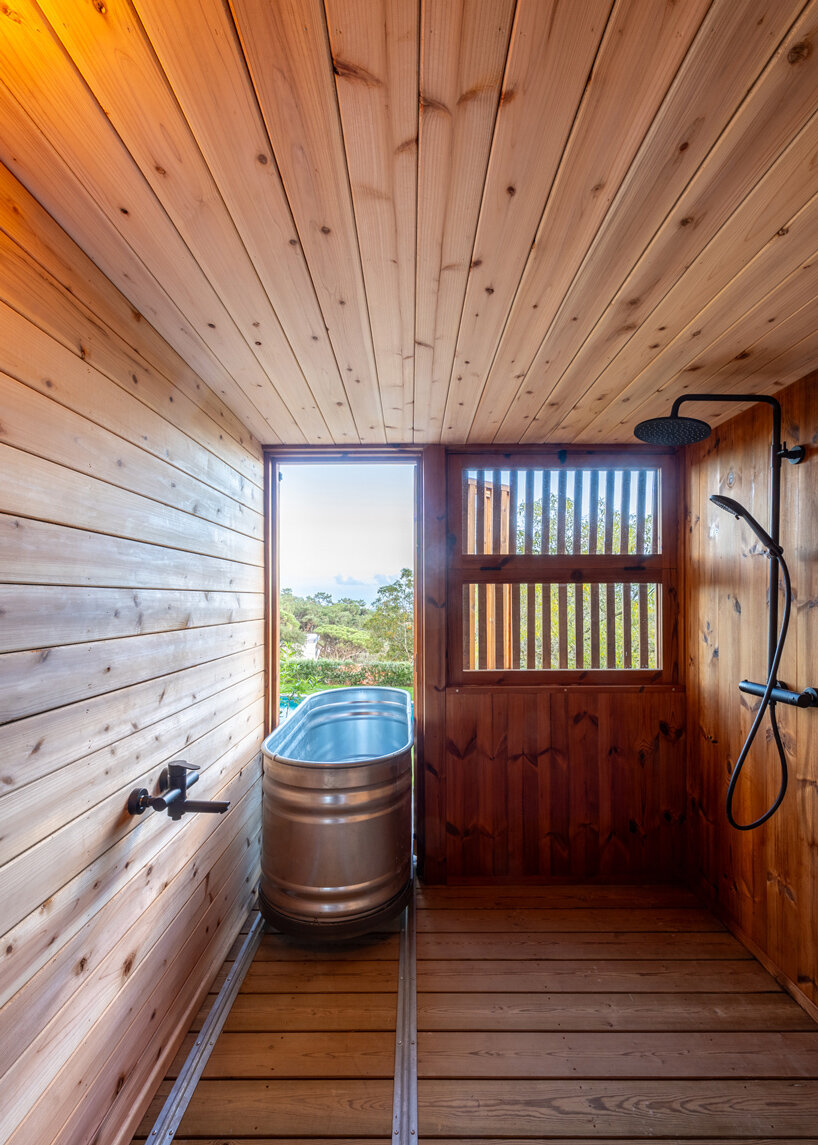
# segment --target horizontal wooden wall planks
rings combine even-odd
[[[115,1143],[150,1097],[254,898],[259,862],[260,745],[264,730],[262,459],[260,448],[222,401],[147,324],[5,170],[0,205],[5,274],[0,293],[3,486],[0,678],[0,743],[2,750],[0,872],[0,1024],[13,1032],[0,1049],[1,1135],[6,1142]],[[129,816],[125,806],[133,786],[155,790],[161,768],[180,756],[201,767],[197,798],[230,800],[227,816]]]

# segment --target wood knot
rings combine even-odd
[[[811,55],[812,47],[808,41],[800,41],[791,48],[787,55],[787,60],[790,65],[796,65],[805,60]]]
[[[260,152],[257,156],[257,162],[262,165],[267,165],[269,161],[267,156]]]
[[[693,217],[687,216],[680,219],[680,226],[685,227],[691,225],[694,221]]]

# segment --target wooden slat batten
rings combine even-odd
[[[0,848],[3,954],[0,963],[0,1024],[16,1032],[0,1048],[0,1137],[17,1145],[33,1141],[119,1143],[138,1117],[197,1008],[255,893],[259,852],[258,800],[264,703],[262,641],[261,449],[214,394],[178,357],[3,171],[4,249],[10,270],[0,290],[0,331],[8,373],[0,379],[3,396],[2,609],[7,619],[0,658],[3,697],[0,744],[9,764],[0,795],[0,814],[7,825]],[[162,765],[182,756],[201,767],[197,798],[229,800],[227,816],[128,816],[125,805],[132,786],[155,788]]]

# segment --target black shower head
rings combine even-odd
[[[731,498],[715,494],[710,497],[711,502],[730,513],[738,519],[744,519],[771,556],[781,556],[783,552],[782,547],[774,541],[771,537],[755,519],[743,505]]]
[[[669,416],[644,420],[634,428],[635,436],[648,444],[664,446],[674,446],[691,444],[703,440],[711,434],[711,426],[702,420],[679,416],[673,413]]]

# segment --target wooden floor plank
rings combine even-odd
[[[602,994],[588,993],[418,993],[418,1030],[461,1030],[688,1031],[761,1031],[816,1030],[816,1024],[790,997],[777,990],[771,993],[731,994],[675,993]]]
[[[248,993],[337,992],[360,992],[364,993],[388,991],[397,989],[397,963],[376,961],[362,964],[358,962],[346,963],[342,961],[320,961],[304,963],[254,961],[245,978],[243,990]]]
[[[227,1032],[325,1031],[340,1030],[356,1031],[375,1030],[395,1031],[397,997],[395,993],[329,993],[253,994],[248,992],[240,994],[236,999],[224,1027]]]
[[[470,887],[418,888],[418,977],[419,1136],[440,1145],[524,1145],[545,1139],[552,1145],[644,1145],[659,1138],[664,1145],[773,1145],[818,1144],[818,1026],[728,932],[684,890],[665,887]],[[178,1145],[373,1145],[390,1139],[399,942],[394,932],[347,944],[304,947],[283,935],[266,934],[175,1139]],[[203,1009],[140,1128],[143,1140],[206,1013]]]
[[[257,961],[305,962],[326,961],[343,962],[393,961],[398,957],[400,935],[396,934],[380,934],[364,939],[341,943],[306,943],[281,935],[266,934],[262,939],[255,957]]]
[[[180,1134],[195,1136],[286,1136],[391,1137],[392,1107],[392,1080],[364,1079],[339,1081],[317,1080],[277,1081],[201,1081],[180,1125]]]
[[[539,885],[519,886],[485,885],[449,886],[426,886],[417,884],[417,911],[428,909],[477,909],[586,908],[606,909],[697,908],[702,904],[690,890],[678,885],[641,886],[637,885]]]
[[[201,1075],[207,1078],[314,1078],[371,1077],[392,1078],[394,1067],[395,1036],[393,1030],[371,1032],[327,1031],[323,1029],[319,1032],[222,1031]],[[196,1033],[192,1030],[185,1038],[173,1062],[166,1072],[166,1079],[175,1079],[196,1039]]]
[[[393,1032],[324,1032],[318,1037],[312,1032],[286,1033],[222,1032],[206,1065],[203,1076],[207,1078],[393,1078],[395,1042]]]
[[[479,1079],[471,1082],[459,1080],[428,1080],[419,1085],[419,1136],[475,1136],[535,1138],[581,1136],[596,1138],[679,1137],[684,1139],[705,1137],[804,1136],[815,1140],[818,1081],[747,1081],[500,1081]]]
[[[818,1078],[818,1031],[793,1033],[663,1033],[600,1033],[484,1032],[470,1031],[462,1032],[420,1032],[418,1044],[420,1078],[635,1078]]]
[[[668,931],[705,932],[721,931],[725,929],[708,910],[696,907],[673,909],[608,909],[586,908],[558,909],[545,908],[525,909],[448,909],[419,911],[417,918],[418,933],[472,932],[480,934],[499,932],[508,934],[542,932],[597,932],[601,931],[664,932]]]
[[[606,961],[586,962],[553,960],[528,962],[436,960],[420,961],[417,970],[418,990],[422,992],[507,992],[512,991],[621,992],[765,992],[770,990],[774,979],[754,960],[697,961],[668,959],[652,961]]]
[[[729,932],[655,933],[632,932],[620,933],[516,933],[511,937],[502,933],[479,934],[469,933],[423,933],[418,936],[417,955],[419,959],[527,960],[534,959],[631,959],[641,960],[671,958],[704,960],[717,959],[750,959],[753,955]]]
[[[530,1145],[531,1138],[492,1138],[468,1136],[455,1138],[434,1138],[434,1145]],[[730,1145],[808,1145],[818,1138],[766,1137],[730,1138]],[[252,1145],[327,1145],[331,1138],[303,1138],[257,1137],[250,1138]],[[235,1137],[201,1138],[181,1138],[176,1136],[173,1145],[247,1145],[248,1139]],[[547,1145],[599,1145],[599,1138],[550,1138]],[[377,1139],[345,1138],[342,1145],[383,1145],[382,1141]],[[694,1145],[724,1145],[724,1138],[697,1137]],[[690,1145],[690,1138],[673,1137],[662,1138],[661,1145]],[[655,1145],[656,1137],[644,1138],[627,1137],[628,1145]],[[146,1138],[134,1138],[133,1145],[143,1145]]]

